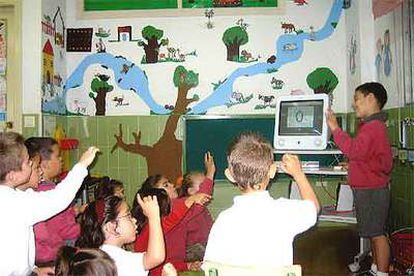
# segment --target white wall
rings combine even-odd
[[[23,95],[23,114],[31,113],[32,114],[41,114],[41,49],[42,51],[41,40],[42,36],[41,32],[42,4],[42,0],[23,0],[22,5],[22,67]]]

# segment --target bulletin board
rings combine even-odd
[[[178,6],[177,0],[84,0],[84,11],[103,11],[126,10],[132,10],[136,9],[140,10],[153,9],[166,9],[177,8]]]

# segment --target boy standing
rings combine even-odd
[[[381,111],[387,101],[387,93],[384,87],[379,83],[372,82],[360,85],[355,91],[353,107],[357,116],[361,121],[356,137],[352,138],[340,128],[332,111],[328,112],[327,119],[336,144],[349,160],[349,171],[348,180],[350,185],[353,189],[359,236],[371,239],[373,258],[371,270],[379,276],[388,275],[390,251],[387,239],[385,235],[390,198],[388,186],[393,163],[391,148],[388,138],[385,123],[387,117],[385,113]]]
[[[67,207],[73,199],[83,180],[87,173],[87,168],[94,160],[97,149],[92,147],[83,154],[78,164],[74,166],[70,173],[55,190],[46,192],[36,192],[28,191],[24,192],[16,190],[17,187],[28,182],[32,172],[31,164],[27,150],[25,146],[23,137],[16,133],[9,132],[5,133],[0,133],[0,220],[3,224],[0,228],[0,275],[26,275],[30,274],[34,267],[34,244],[33,225],[38,222],[46,219],[58,213]]]
[[[242,266],[259,265],[273,267],[292,265],[293,261],[293,254],[292,243],[295,236],[311,227],[316,221],[319,204],[313,190],[301,169],[300,162],[296,156],[285,154],[282,159],[282,167],[284,171],[293,176],[298,185],[303,200],[273,199],[266,190],[270,180],[274,177],[277,170],[276,163],[273,162],[273,150],[270,144],[258,135],[247,133],[239,136],[230,148],[227,158],[229,167],[225,170],[225,176],[241,190],[242,195],[235,197],[233,206],[220,213],[211,230],[206,249],[204,260],[231,265]]]

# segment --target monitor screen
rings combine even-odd
[[[279,136],[317,136],[322,135],[323,121],[324,112],[323,111],[323,100],[306,100],[304,101],[287,101],[281,102],[280,106],[279,123]]]

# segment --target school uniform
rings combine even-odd
[[[4,185],[0,185],[0,220],[3,224],[0,228],[0,275],[26,275],[30,274],[34,267],[35,255],[35,244],[33,230],[33,225],[39,222],[47,219],[65,209],[71,203],[87,174],[87,167],[77,163],[56,189],[45,192],[20,191]]]

